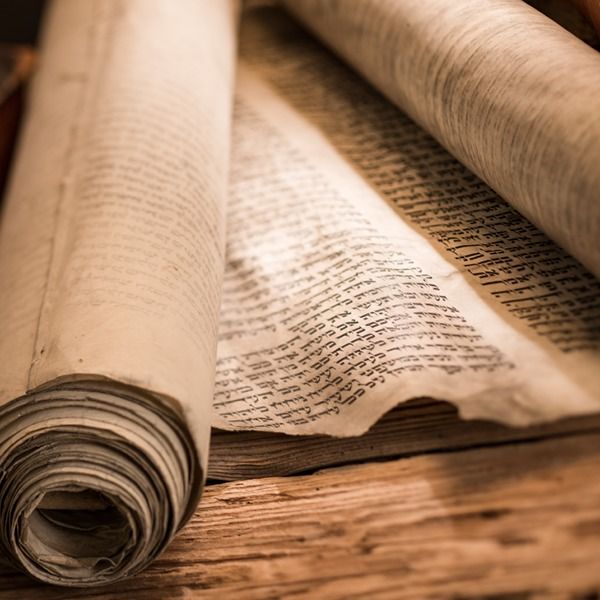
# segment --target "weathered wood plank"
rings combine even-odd
[[[50,599],[92,598],[99,600],[185,598],[295,598],[591,598],[600,593],[600,433],[496,447],[427,455],[413,458],[333,469],[306,476],[261,479],[210,486],[194,519],[159,560],[141,576],[111,588],[81,593],[45,588],[22,577],[0,570],[0,597],[7,600],[27,598]]]
[[[541,439],[594,430],[600,432],[600,415],[564,420],[548,425],[523,428],[516,428],[483,421],[465,421],[459,418],[456,409],[448,403],[422,399],[404,403],[388,413],[364,436],[340,439],[323,436],[290,436],[274,433],[213,431],[209,468],[209,479],[226,481],[269,476],[279,476],[310,472],[320,468],[376,459],[408,456],[423,453],[493,445],[521,440]]]

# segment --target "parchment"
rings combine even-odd
[[[222,310],[215,404],[219,428],[348,435],[362,433],[384,412],[400,401],[424,395],[455,402],[464,417],[481,417],[521,426],[600,409],[598,370],[600,355],[600,285],[597,279],[509,206],[415,124],[275,10],[248,14],[242,30],[242,59],[234,133],[227,267]]]
[[[600,199],[600,57],[596,51],[521,0],[491,0],[483,3],[476,0],[358,0],[349,11],[347,2],[326,0],[288,0],[286,6],[461,161],[532,222],[600,277]]]
[[[0,465],[1,546],[16,565],[46,582],[81,586],[109,582],[134,573],[155,557],[194,510],[203,482],[208,451],[220,289],[223,269],[224,221],[235,42],[235,2],[136,0],[61,0],[53,3],[46,23],[39,68],[0,233]]]

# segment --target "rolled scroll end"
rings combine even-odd
[[[82,587],[107,584],[132,575],[147,566],[168,543],[193,509],[201,481],[199,463],[184,426],[175,412],[156,400],[122,390],[118,392],[80,385],[76,388],[67,386],[31,395],[6,405],[0,411],[0,542],[3,551],[15,566],[41,581],[57,585]]]

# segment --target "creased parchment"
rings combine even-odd
[[[215,400],[216,426],[226,429],[256,429],[289,433],[361,434],[396,403],[423,395],[454,402],[464,417],[482,417],[520,426],[600,409],[598,370],[600,309],[598,280],[516,212],[412,122],[278,12],[267,10],[246,17],[242,32],[232,163],[227,267],[223,294]]]

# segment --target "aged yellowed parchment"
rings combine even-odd
[[[269,9],[249,15],[243,27],[231,181],[228,262],[223,298],[215,406],[218,427],[345,435],[361,433],[397,402],[424,395],[455,402],[463,416],[489,418],[520,425],[599,410],[600,282],[451,156],[428,135],[282,15]]]
[[[0,502],[4,525],[0,530],[0,542],[13,562],[44,581],[69,585],[91,585],[115,580],[141,569],[161,550],[194,509],[202,487],[208,451],[220,291],[223,266],[224,221],[234,59],[235,7],[233,2],[138,0],[54,1],[47,18],[38,74],[32,91],[27,122],[2,219],[0,238],[0,403]]]

